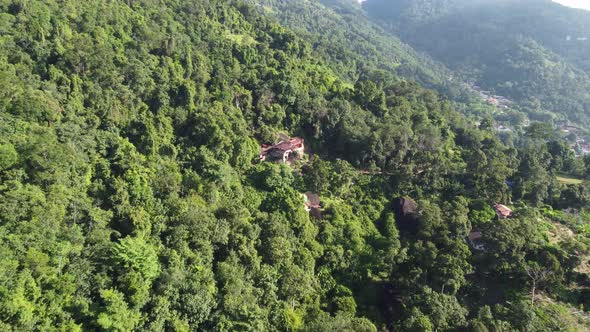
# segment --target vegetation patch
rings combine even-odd
[[[563,174],[559,175],[556,178],[560,183],[568,185],[570,184],[577,185],[581,184],[585,181],[584,180],[579,178],[573,177]]]
[[[257,43],[255,39],[251,36],[247,34],[241,34],[233,33],[229,31],[226,30],[224,33],[224,37],[229,40],[241,46],[251,46],[256,44]]]

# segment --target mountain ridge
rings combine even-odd
[[[564,114],[572,120],[582,122],[588,125],[590,80],[587,54],[590,50],[590,43],[584,44],[583,39],[590,34],[590,13],[565,7],[551,1],[539,0],[516,1],[506,0],[500,2],[483,0],[475,2],[432,0],[416,2],[369,0],[363,3],[363,8],[393,34],[399,34],[404,41],[457,71],[468,80],[472,80],[482,86],[525,103],[538,98],[544,107],[554,112]],[[412,11],[428,13],[427,7],[440,9],[426,19],[405,14]]]

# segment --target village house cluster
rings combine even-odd
[[[586,155],[590,155],[590,143],[589,143],[584,139],[578,139],[577,138],[576,143],[572,144],[572,148],[575,153],[576,157],[581,157]]]
[[[305,149],[304,139],[299,137],[288,137],[283,135],[278,143],[274,144],[263,144],[261,148],[260,159],[262,161],[276,162],[290,164],[294,161],[303,158]],[[320,196],[311,192],[307,192],[303,194],[302,193],[305,210],[312,216],[318,219],[321,219],[321,215]]]
[[[568,136],[570,142],[570,146],[573,151],[577,157],[581,157],[590,154],[590,144],[584,136],[583,138],[582,130],[581,128],[573,124],[568,121],[560,121],[556,123],[556,124],[562,134]]]
[[[489,96],[482,93],[482,96],[487,103],[502,109],[507,109],[511,106],[512,102],[508,99],[505,97],[497,95],[491,95]]]
[[[485,244],[483,240],[483,235],[481,231],[475,228],[470,231],[467,237],[469,243],[474,250],[481,251],[485,251]],[[514,214],[512,210],[506,206],[501,204],[495,204],[493,207],[496,213],[496,219],[505,219],[512,218]]]
[[[512,131],[511,129],[503,125],[498,123],[494,123],[494,130],[498,131],[499,132],[508,132]]]
[[[478,93],[482,100],[491,105],[501,109],[506,109],[510,108],[513,102],[507,98],[503,96],[497,95],[493,95],[491,92],[483,90],[482,88],[476,85],[471,85],[470,88]]]

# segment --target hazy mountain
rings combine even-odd
[[[538,99],[545,108],[566,114],[573,118],[586,120],[590,107],[589,89],[590,51],[590,12],[566,7],[548,0],[502,1],[429,0],[419,1],[393,0],[367,0],[363,5],[369,15],[387,29],[418,50],[424,52],[482,86],[521,101],[534,102]]]
[[[453,73],[441,63],[433,60],[424,53],[418,52],[369,18],[356,0],[327,0],[315,1],[293,0],[253,0],[266,14],[277,18],[281,23],[297,32],[300,36],[312,42],[316,55],[328,60],[334,70],[347,80],[354,83],[367,66],[373,66],[407,79],[414,80],[428,87],[457,99],[462,94],[460,81],[453,78]]]

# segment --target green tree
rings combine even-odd
[[[96,322],[99,328],[109,331],[120,331],[120,332],[133,330],[138,324],[140,317],[139,313],[129,309],[127,303],[125,302],[123,294],[113,289],[101,290],[100,293],[101,298],[104,303],[99,312]]]

